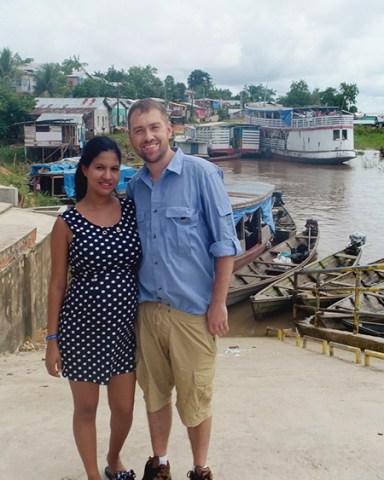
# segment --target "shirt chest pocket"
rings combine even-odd
[[[179,252],[185,254],[191,254],[191,249],[193,245],[193,238],[196,233],[196,228],[198,220],[198,214],[196,210],[184,207],[170,207],[166,209],[166,217],[169,222],[170,232],[172,241],[176,241],[177,243],[176,247]]]

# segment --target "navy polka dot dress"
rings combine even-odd
[[[137,308],[137,280],[136,273],[141,254],[140,240],[136,229],[135,211],[133,202],[128,199],[121,201],[122,215],[120,222],[110,227],[102,227],[91,223],[74,208],[69,209],[61,215],[73,233],[73,239],[69,247],[69,260],[72,276],[69,288],[64,300],[60,314],[59,327],[59,346],[63,362],[63,376],[74,381],[85,381],[100,384],[108,384],[111,376],[134,371],[136,343],[135,336],[135,319]]]

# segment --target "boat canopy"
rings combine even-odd
[[[260,209],[262,220],[271,228],[272,232],[275,232],[275,226],[273,218],[272,203],[272,197],[274,190],[274,185],[261,182],[253,182],[251,183],[243,183],[227,184],[226,188],[231,202],[235,224],[236,224],[244,217],[251,215]]]

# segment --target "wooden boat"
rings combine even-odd
[[[295,222],[293,218],[285,206],[285,203],[282,196],[282,192],[276,191],[273,194],[273,215],[275,226],[275,235],[274,233],[272,244],[276,245],[293,236],[296,234],[296,226]]]
[[[268,286],[260,291],[250,298],[255,318],[256,319],[263,315],[285,308],[291,305],[293,297],[301,287],[316,282],[316,274],[312,273],[305,274],[305,271],[316,271],[327,269],[333,269],[355,265],[361,257],[361,248],[352,248],[350,243],[348,246],[341,250],[318,260],[305,264],[306,269],[301,272],[301,268],[296,270],[293,274],[289,273],[282,278],[272,283]],[[295,273],[300,270],[297,280],[295,290]]]
[[[249,296],[278,279],[282,278],[292,273],[309,262],[315,255],[319,239],[317,222],[313,220],[307,220],[306,227],[304,231],[297,234],[279,244],[274,246],[257,256],[256,258],[234,272],[227,296],[227,305],[231,305],[249,297]]]
[[[244,253],[235,259],[234,271],[247,264],[258,256],[266,249],[268,242],[271,242],[275,231],[272,204],[272,197],[274,190],[274,186],[270,184],[261,182],[249,182],[245,183],[227,184],[226,187],[232,207],[236,227],[237,235],[240,241]]]
[[[296,301],[304,305],[311,306],[316,306],[316,297],[318,297],[319,307],[326,307],[347,296],[354,292],[357,279],[357,275],[358,269],[338,274],[333,272],[320,277],[320,283],[317,288],[316,281],[301,287],[303,289],[297,293]],[[362,286],[367,287],[371,287],[384,282],[384,270],[374,269],[375,265],[379,265],[384,264],[384,257],[367,265],[367,269],[361,270],[360,277]]]
[[[342,299],[328,307],[319,311],[316,318],[312,315],[302,320],[295,322],[297,329],[301,336],[308,335],[313,337],[345,344],[357,347],[363,349],[367,348],[381,352],[384,352],[384,340],[380,339],[384,336],[384,282],[377,286],[378,293],[367,291],[361,293],[359,309],[359,324],[358,333],[353,333],[354,329],[354,320],[356,301],[355,295],[351,295]],[[382,337],[377,340],[373,337]]]

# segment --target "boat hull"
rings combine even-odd
[[[353,255],[349,244],[345,249],[311,263],[308,262],[293,272],[274,282],[250,298],[255,319],[259,319],[262,316],[291,306],[301,292],[300,288],[307,288],[310,290],[316,286],[316,274],[307,272],[319,272],[320,276],[322,270],[333,269],[340,267],[346,267],[355,265],[359,260],[361,256],[361,248],[353,249]],[[302,271],[297,280],[297,284],[295,289],[295,274],[298,270]]]
[[[291,152],[283,151],[281,152],[272,152],[272,159],[277,160],[290,162],[311,164],[318,165],[339,165],[352,159],[356,157],[355,152],[344,152],[340,155],[339,153],[328,152],[327,155],[323,155],[320,153],[318,153],[311,155],[307,153],[299,152]]]
[[[291,274],[313,259],[318,245],[319,237],[317,232],[308,237],[308,231],[304,231],[277,245],[271,247],[256,258],[234,272],[227,296],[227,305],[232,305],[248,298],[273,282],[277,279],[281,279]],[[287,252],[293,258],[288,261],[283,261]],[[305,254],[295,253],[301,250],[305,250]]]

